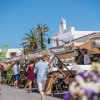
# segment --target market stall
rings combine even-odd
[[[77,70],[91,70],[91,64],[86,64],[88,65],[81,64],[80,59],[82,59],[81,57],[85,54],[84,49],[89,51],[87,52],[92,55],[93,54],[100,54],[100,52],[99,47],[95,48],[97,47],[93,48],[92,45],[92,41],[88,41],[88,42],[81,43],[80,41],[80,43],[74,42],[75,43],[66,44],[60,48],[58,47],[49,49],[51,50],[51,57],[52,55],[51,59],[52,57],[50,64],[49,62],[50,71],[48,77],[46,88],[46,93],[59,92],[63,91],[64,84],[66,86],[68,86],[74,79],[74,77]],[[75,49],[78,49],[80,52],[80,54],[76,62],[75,61]],[[53,92],[53,90],[54,86],[55,88]],[[62,79],[61,80],[61,81],[58,80]]]

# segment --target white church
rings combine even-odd
[[[59,26],[59,32],[55,33],[54,34],[52,37],[52,41],[53,39],[52,43],[52,47],[60,46],[66,43],[68,43],[75,39],[88,35],[92,33],[99,32],[100,32],[100,31],[81,31],[75,30],[75,27],[70,27],[68,28],[66,24],[66,20],[62,18],[60,21]]]
[[[62,18],[60,21],[59,26],[59,32],[55,33],[54,34],[52,37],[52,47],[55,47],[63,45],[66,43],[68,43],[75,39],[86,36],[86,35],[89,35],[88,37],[86,38],[90,38],[90,36],[96,36],[100,37],[100,31],[80,31],[75,30],[75,27],[70,27],[68,28],[66,24],[66,20]],[[6,58],[10,59],[8,58],[14,58],[12,57],[19,56],[22,52],[22,48],[10,48],[12,49],[8,49],[6,57]],[[97,34],[93,34],[92,33],[96,33],[97,32]],[[92,34],[92,35],[91,35],[88,34]],[[1,48],[0,51],[1,53]]]

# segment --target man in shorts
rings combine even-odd
[[[34,72],[37,78],[37,82],[39,91],[41,96],[41,100],[45,100],[44,90],[46,81],[47,79],[47,72],[49,67],[48,66],[45,62],[44,60],[43,62],[43,58],[41,54],[41,57],[39,54],[39,60],[35,65]]]
[[[14,77],[14,87],[17,88],[18,86],[18,82],[20,78],[20,65],[19,61],[15,61],[15,63],[13,67]]]

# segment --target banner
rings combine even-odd
[[[0,58],[1,60],[5,60],[6,59],[6,55],[8,50],[8,45],[3,45],[1,49],[1,53]]]

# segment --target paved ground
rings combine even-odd
[[[34,92],[30,93],[27,93],[25,89],[16,89],[12,87],[4,85],[5,86],[1,85],[0,86],[1,90],[0,93],[1,91],[0,100],[40,100],[40,96],[39,93]],[[60,98],[64,97],[60,95],[62,94],[56,94],[58,95],[54,95],[57,97],[46,96],[46,100],[64,100]]]

